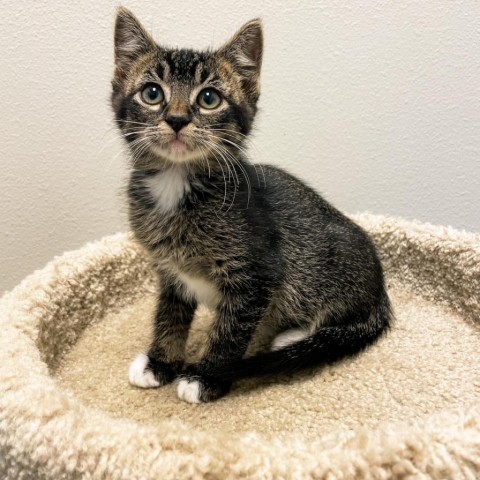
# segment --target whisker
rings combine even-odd
[[[223,152],[218,144],[216,144],[213,142],[211,142],[210,145],[211,149],[212,148],[224,158]],[[239,182],[239,178],[237,173],[235,169],[233,168],[233,173],[235,174],[237,185]],[[227,160],[226,158],[225,160]],[[233,167],[233,165],[231,166]]]
[[[118,130],[117,126],[113,126],[105,132],[102,136],[100,142],[103,143],[99,147],[95,155],[95,159],[98,159],[99,155],[111,144],[116,141],[120,139],[127,139],[131,136],[136,134],[145,132],[149,133],[153,132],[157,128],[152,126],[148,127],[126,127],[129,129],[125,132],[122,130]],[[105,142],[104,141],[106,135],[114,130],[115,128],[115,134],[112,138]],[[107,172],[110,168],[112,163],[111,161],[107,168]],[[115,155],[114,159],[117,157]]]
[[[226,211],[227,212],[229,211],[235,201],[237,189],[237,185],[239,185],[240,181],[239,177],[237,173],[234,165],[237,163],[232,161],[233,157],[229,153],[228,151],[222,150],[219,147],[221,146],[214,144],[216,143],[211,142],[210,147],[214,149],[220,156],[224,161],[227,167],[230,175],[230,167],[234,175],[233,179],[234,187],[234,195],[231,203]],[[248,193],[250,194],[250,189],[248,189]],[[248,179],[246,178],[248,186]],[[248,198],[249,201],[249,195]]]
[[[242,133],[232,129],[224,128],[209,128],[209,131],[218,132],[228,137],[226,138],[219,137],[224,140],[228,143],[232,143],[233,146],[242,152],[245,156],[250,157],[252,147],[256,155],[260,156],[258,149],[254,142],[246,135]],[[261,173],[264,185],[266,185],[265,175],[263,166],[260,164],[257,165],[256,162],[251,162],[255,170],[259,187],[261,186],[260,178],[258,174],[257,167],[260,168]],[[243,142],[247,142],[250,149],[249,153],[239,142],[237,144],[238,136],[242,137],[240,141]],[[212,125],[215,126],[216,124]]]
[[[109,163],[105,171],[108,172],[110,169],[115,160],[119,157],[120,154],[126,154],[131,153],[131,150],[136,144],[141,142],[144,138],[145,137],[141,137],[138,139],[136,139],[128,144],[128,146],[122,144],[121,147],[122,149],[114,156],[113,157]],[[114,141],[119,139],[123,137],[123,135],[120,135],[112,139],[100,149],[97,155],[98,156],[103,150],[106,146]]]
[[[233,204],[235,200],[237,191],[237,186],[239,183],[239,178],[233,164],[224,154],[218,145],[217,145],[208,138],[206,142],[204,138],[204,143],[212,150],[212,154],[222,170],[222,173],[224,177],[224,181],[226,186],[225,176],[220,160],[221,159],[225,164],[227,168],[229,178],[227,179],[229,184],[232,178],[234,186],[234,191],[232,200],[230,204],[225,213],[229,211]],[[223,208],[226,201],[226,190],[225,195],[224,201],[221,208]],[[220,157],[220,159],[217,157],[217,153]]]
[[[121,120],[117,122],[120,126],[123,124],[127,123],[146,126],[150,126],[152,125],[144,122],[141,122],[129,120]]]
[[[234,163],[238,166],[244,177],[246,181],[247,185],[247,208],[248,208],[250,200],[251,194],[251,184],[250,179],[248,173],[245,168],[242,164],[240,160],[233,155],[228,150],[225,146],[223,146],[224,150],[223,151],[231,160]]]
[[[246,156],[248,156],[248,153],[245,148],[238,144],[227,139],[223,138],[222,140],[223,140],[239,150],[240,151]],[[253,167],[254,167],[257,178],[258,185],[260,188],[261,184],[260,179],[258,175],[257,169],[257,165],[253,162],[252,163]],[[266,185],[265,176],[264,169],[263,171],[263,166],[260,164],[259,166],[261,170],[263,178],[264,184],[265,185]]]
[[[145,142],[142,146],[142,142],[140,142],[135,146],[135,150],[136,150],[134,153],[133,164],[131,165],[135,166],[138,161],[149,148],[153,143],[152,138],[153,137],[147,136],[146,136],[141,139]]]
[[[152,139],[155,135],[147,135],[134,140],[134,141],[129,144],[129,149],[131,154],[132,166],[133,168],[147,149],[153,144]]]
[[[215,155],[214,154],[214,158],[218,164],[222,172],[223,179],[224,183],[224,197],[222,205],[221,205],[220,209],[222,209],[225,204],[226,200],[227,192],[227,184],[225,176],[225,173],[221,164]],[[203,147],[201,150],[203,154]],[[207,160],[207,165],[208,163],[208,158]]]

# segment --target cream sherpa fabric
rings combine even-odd
[[[0,300],[0,479],[9,479],[253,479],[417,479],[428,478],[475,479],[480,477],[480,297],[480,235],[364,214],[356,219],[371,233],[382,254],[397,320],[392,332],[356,358],[293,376],[240,382],[226,398],[208,405],[187,405],[177,399],[172,385],[148,392],[128,386],[126,374],[130,360],[147,345],[156,285],[144,254],[125,233],[109,237],[57,258]],[[211,315],[203,309],[196,318],[188,352],[195,357]]]

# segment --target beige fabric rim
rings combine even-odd
[[[478,478],[480,470],[480,407],[478,402],[461,410],[440,412],[414,424],[386,423],[374,429],[330,432],[311,443],[295,435],[283,441],[267,441],[257,434],[232,435],[220,431],[213,435],[191,430],[179,422],[165,421],[160,428],[148,428],[127,420],[116,420],[99,411],[88,408],[72,395],[60,388],[50,374],[61,357],[90,323],[100,321],[107,311],[127,303],[138,296],[145,283],[150,281],[150,272],[144,255],[128,234],[116,234],[56,258],[43,269],[36,272],[0,300],[0,473],[2,478],[60,479],[65,478],[149,479],[308,478]],[[480,317],[480,235],[396,219],[364,214],[355,217],[371,234],[380,249],[385,266],[393,277],[411,286],[424,297],[454,309],[468,321],[478,322]]]

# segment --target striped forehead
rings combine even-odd
[[[211,56],[207,53],[184,49],[179,50],[171,50],[163,51],[163,55],[160,56],[157,68],[157,75],[166,82],[170,82],[174,80],[181,80],[182,82],[194,84],[203,83],[207,78],[211,72],[210,65]]]

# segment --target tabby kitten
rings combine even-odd
[[[288,371],[353,355],[372,343],[388,328],[392,315],[378,256],[367,234],[302,182],[277,167],[267,165],[257,168],[246,159],[244,145],[256,113],[260,89],[259,80],[262,57],[262,29],[260,20],[253,20],[243,26],[230,41],[215,52],[165,48],[157,45],[130,11],[119,8],[115,31],[115,67],[112,101],[116,122],[131,150],[131,174],[128,188],[130,223],[137,240],[149,251],[161,284],[155,318],[153,339],[148,353],[139,355],[130,366],[129,379],[132,384],[144,388],[161,386],[178,378],[177,391],[179,398],[192,403],[212,401],[226,394],[236,379]],[[200,302],[215,311],[215,320],[210,332],[203,360],[190,366],[184,362],[185,343],[195,310]],[[260,329],[269,333],[272,340],[269,351],[245,358],[245,354],[254,334]]]

